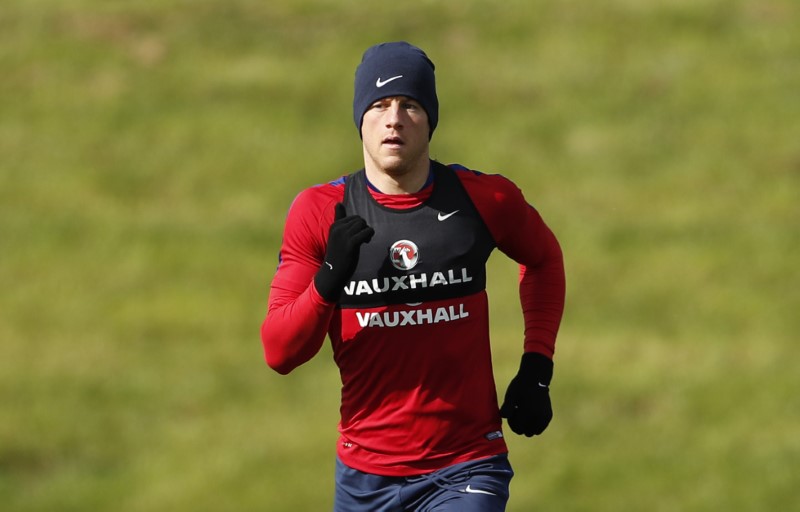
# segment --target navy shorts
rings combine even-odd
[[[387,477],[365,473],[347,466],[336,458],[336,482],[334,512],[501,512],[505,510],[509,495],[509,484],[514,474],[506,453],[495,456],[453,465],[431,473],[409,477]]]

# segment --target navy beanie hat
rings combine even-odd
[[[431,136],[438,123],[438,101],[435,84],[434,65],[422,50],[406,42],[389,42],[372,46],[366,50],[356,71],[353,110],[355,124],[360,133],[364,113],[372,103],[382,98],[394,96],[406,96],[419,102],[427,113]]]

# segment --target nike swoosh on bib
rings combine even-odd
[[[383,81],[382,81],[380,77],[376,80],[376,87],[380,88],[393,81],[403,77],[403,75],[398,75]]]
[[[443,221],[454,215],[460,211],[461,210],[456,210],[447,214],[439,213],[438,213],[437,217],[439,221]]]

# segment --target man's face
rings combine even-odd
[[[424,167],[427,173],[430,129],[427,114],[418,102],[405,96],[396,96],[378,100],[368,108],[363,117],[361,131],[364,150],[365,165],[373,164],[378,170],[393,176],[400,176],[416,169]]]

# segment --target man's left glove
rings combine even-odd
[[[523,355],[518,373],[512,380],[506,392],[504,402],[500,410],[500,416],[506,418],[510,429],[517,434],[529,437],[541,434],[547,427],[553,416],[552,408],[549,393],[549,386],[553,372],[553,361],[542,354],[530,352]]]

